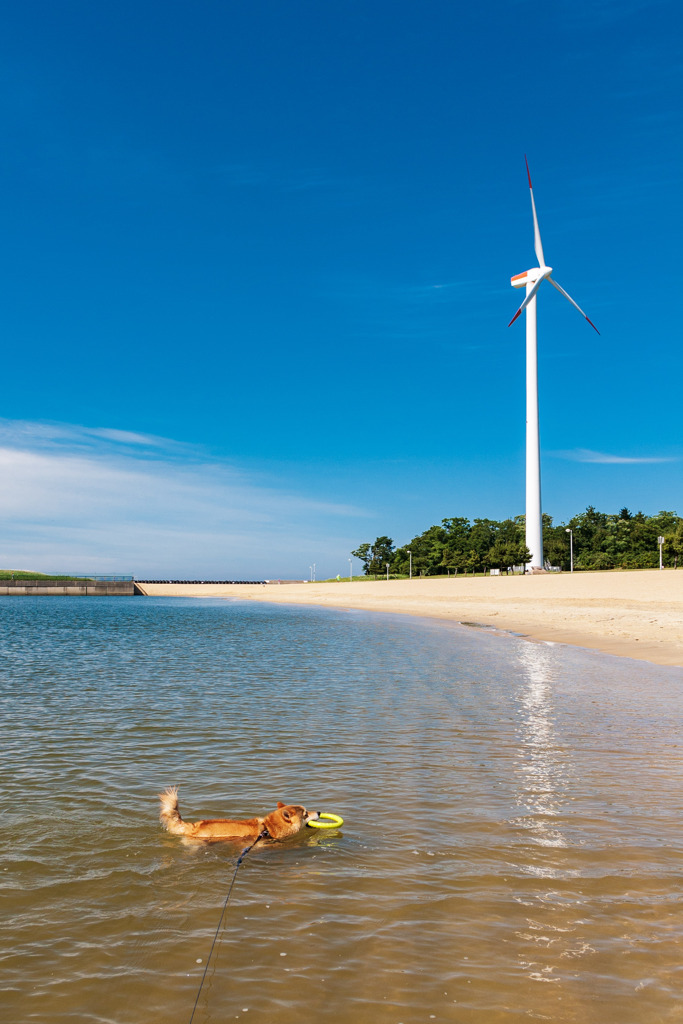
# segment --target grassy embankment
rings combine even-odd
[[[62,575],[46,574],[34,571],[14,570],[4,570],[0,569],[0,580],[62,580],[87,579],[87,577],[76,577],[69,575]]]
[[[414,572],[412,580],[444,580],[449,579],[456,580],[471,579],[475,577],[490,577],[490,572],[461,572],[448,574],[421,576]],[[626,569],[619,567],[609,569],[589,570],[575,569],[575,575],[601,575],[608,576],[612,574],[629,573],[644,573],[652,571],[652,567],[648,568]],[[349,576],[336,577],[316,581],[326,583],[375,582],[387,579],[386,572],[385,574],[353,576],[350,580]],[[408,574],[399,574],[389,573],[389,580],[409,580]],[[570,575],[566,569],[559,573],[550,573],[547,575]],[[665,566],[663,571],[670,571],[675,567]],[[509,575],[522,576],[526,573],[510,573]],[[501,569],[501,575],[508,575],[505,571]]]
[[[381,581],[387,579],[386,573],[382,574],[353,576],[351,579],[349,576],[334,577],[323,580],[319,580],[316,582],[333,583],[347,583],[352,582],[357,583],[361,583]],[[420,577],[416,572],[411,579],[415,580],[422,579],[437,580],[473,578],[473,575],[477,577],[482,577],[489,576],[489,573],[477,572],[474,574],[461,572],[456,575],[456,573]],[[410,578],[408,574],[401,574],[389,573],[389,580],[407,580]]]

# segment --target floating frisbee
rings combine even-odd
[[[321,828],[326,829],[340,827],[343,823],[343,818],[334,814],[321,812],[319,814],[319,818],[329,819],[329,822],[323,822],[319,820],[311,820],[307,822],[308,827]]]

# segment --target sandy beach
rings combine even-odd
[[[534,639],[570,644],[664,665],[683,666],[683,571],[649,571],[558,574],[523,576],[386,581],[245,585],[205,584],[200,585],[144,584],[139,588],[151,596],[216,597],[295,604],[308,604],[440,618],[455,622],[479,624],[526,635]]]

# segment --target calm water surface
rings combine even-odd
[[[342,831],[313,831],[248,855],[240,870],[194,1018],[195,1024],[224,1021],[398,1024],[439,1021],[485,1024],[532,1020],[605,1024],[644,1024],[683,1020],[683,905],[681,901],[682,671],[407,617],[205,600],[0,598],[2,745],[2,1020],[51,1024],[183,1024],[188,1023],[240,847],[227,843],[187,845],[158,826],[156,792],[172,783],[179,786],[185,818],[265,814],[281,799],[343,815]]]

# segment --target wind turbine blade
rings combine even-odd
[[[539,267],[545,267],[545,263],[540,233],[531,180],[527,158],[525,154],[525,161],[527,172],[530,191],[534,228],[534,247],[536,256],[539,262]]]
[[[599,335],[600,333],[598,330],[582,309],[578,305],[561,286],[550,277],[547,278],[553,286],[575,307],[588,322]]]
[[[507,327],[511,326],[520,315],[535,295],[542,282],[545,278],[539,277],[530,290]]]

